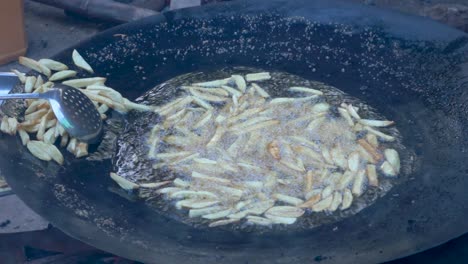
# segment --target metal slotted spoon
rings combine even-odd
[[[103,124],[100,115],[92,101],[83,93],[77,89],[63,84],[55,84],[53,88],[43,93],[10,94],[0,95],[0,99],[44,99],[48,100],[55,115],[58,121],[70,135],[85,143],[96,143],[99,139],[102,133]]]

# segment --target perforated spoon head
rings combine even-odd
[[[80,141],[92,144],[97,142],[102,134],[103,126],[101,116],[93,102],[82,92],[76,88],[61,84],[57,84],[50,90],[54,91],[49,98],[49,101],[53,111],[58,121],[71,136],[75,137]]]

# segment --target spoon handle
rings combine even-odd
[[[10,94],[0,95],[0,100],[9,99],[34,99],[49,98],[43,93],[27,93],[23,94]]]

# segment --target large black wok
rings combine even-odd
[[[362,6],[329,0],[317,1],[255,0],[230,3],[166,13],[112,29],[74,47],[87,57],[98,75],[108,76],[108,83],[126,96],[134,99],[157,84],[177,75],[192,71],[216,69],[225,66],[242,65],[285,71],[310,79],[325,82],[367,102],[388,118],[395,120],[403,137],[403,143],[417,155],[415,170],[408,181],[395,187],[385,196],[356,215],[339,222],[300,232],[268,233],[262,235],[202,228],[196,229],[161,216],[139,201],[132,202],[109,190],[109,186],[115,186],[108,176],[112,166],[110,160],[96,161],[68,158],[64,167],[34,159],[21,145],[18,139],[4,135],[0,137],[0,170],[14,190],[31,208],[70,235],[94,246],[128,258],[151,263],[310,263],[320,260],[324,263],[370,263],[393,259],[433,247],[468,231],[468,157],[467,153],[468,105],[466,53],[468,38],[463,33],[428,20]],[[70,65],[71,48],[55,56]]]

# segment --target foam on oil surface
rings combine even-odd
[[[130,117],[130,125],[119,141],[120,151],[123,155],[118,155],[116,163],[119,174],[133,181],[141,182],[167,180],[176,177],[185,178],[192,170],[203,172],[203,166],[180,168],[177,173],[166,168],[155,170],[151,169],[153,162],[147,158],[148,147],[146,143],[151,128],[162,120],[155,113],[133,113]],[[350,209],[331,213],[311,213],[299,218],[297,224],[290,226],[275,226],[274,229],[294,229],[309,228],[326,223],[333,222],[354,214],[373,203],[379,197],[383,196],[393,185],[403,182],[412,169],[412,154],[401,144],[401,140],[395,127],[381,129],[382,132],[395,136],[397,140],[391,144],[381,143],[386,148],[394,148],[399,152],[402,163],[402,167],[399,177],[394,179],[379,177],[380,184],[379,188],[369,188],[360,198],[355,198]],[[364,118],[386,120],[368,105],[358,100],[333,87],[320,83],[303,79],[297,76],[282,72],[271,72],[272,80],[257,83],[274,97],[293,97],[298,95],[287,91],[287,87],[296,86],[308,87],[322,90],[327,101],[332,107],[331,113],[336,112],[335,106],[339,106],[342,102],[349,103],[360,108],[359,112]],[[187,74],[177,77],[155,87],[140,98],[143,102],[151,104],[159,100],[158,95],[162,92],[173,91],[174,98],[181,96],[185,92],[177,90],[178,87],[192,83],[229,77],[233,74],[244,74],[263,71],[263,70],[241,67],[227,68],[208,73],[200,72]],[[206,221],[199,218],[190,219],[186,215],[186,211],[174,209],[173,202],[164,199],[151,191],[144,191],[143,196],[148,197],[148,203],[161,213],[186,223],[200,227],[206,226]],[[340,141],[345,142],[356,135],[352,133],[347,135],[342,133],[346,124],[339,119],[330,119],[333,124],[323,126],[322,131],[311,136],[310,140],[318,140],[330,142],[346,138]],[[279,127],[257,142],[258,146],[266,145],[278,133],[283,134],[285,128],[288,132],[298,135],[304,128],[302,123],[295,126]],[[288,111],[274,111],[277,118],[283,120],[290,120],[297,116],[305,113],[309,110],[300,104]],[[261,155],[255,160],[240,160],[246,163],[267,166],[261,151],[253,152],[250,156]],[[297,184],[291,186],[282,193],[297,196],[303,192],[302,186]],[[218,154],[214,151],[207,153],[202,146],[197,146],[192,151],[199,151],[206,158],[216,159]],[[262,176],[245,170],[242,180],[257,180]],[[262,230],[262,227],[255,227],[244,225],[234,225],[221,228],[232,229],[251,230],[252,228]],[[226,137],[222,145],[229,146],[236,139]],[[344,144],[343,151],[349,154],[353,149],[352,145],[348,148]],[[237,175],[232,175],[232,179],[235,181]],[[325,99],[321,98],[317,103]],[[216,111],[222,111],[221,107]]]

